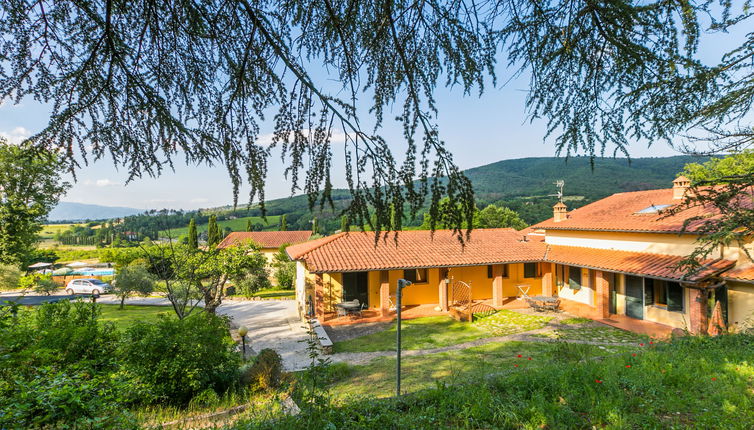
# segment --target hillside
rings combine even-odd
[[[688,156],[661,158],[638,158],[630,162],[626,159],[597,159],[593,169],[588,158],[578,157],[568,159],[548,157],[506,160],[466,170],[466,174],[474,185],[478,207],[483,207],[491,203],[508,207],[518,212],[526,222],[531,224],[550,218],[556,198],[552,196],[557,190],[553,182],[561,179],[565,181],[564,198],[569,208],[573,209],[618,192],[670,187],[673,180],[687,163],[707,160]],[[348,190],[333,190],[334,209],[309,211],[307,196],[303,195],[266,201],[267,221],[260,219],[261,211],[258,206],[234,208],[227,206],[203,210],[199,213],[178,211],[170,215],[160,212],[149,212],[161,218],[128,217],[124,228],[144,234],[173,228],[172,234],[178,236],[184,233],[191,217],[196,217],[200,231],[206,228],[206,220],[209,214],[217,214],[222,228],[228,227],[234,231],[245,230],[247,218],[251,216],[256,229],[272,230],[278,228],[280,215],[286,214],[288,229],[302,230],[311,228],[311,218],[317,216],[321,233],[331,233],[340,228],[340,213],[350,201]],[[424,215],[420,213],[417,217],[404,222],[407,228],[420,225]]]
[[[48,214],[48,222],[74,221],[95,220],[100,220],[125,217],[142,213],[145,210],[126,207],[116,207],[70,202],[59,202],[57,206]]]
[[[704,157],[676,156],[660,158],[638,158],[633,160],[609,158],[596,159],[593,170],[588,157],[562,158],[548,157],[505,160],[466,170],[466,174],[474,186],[479,207],[492,203],[512,208],[520,213],[523,219],[529,223],[536,223],[551,216],[551,207],[557,200],[550,195],[556,193],[555,180],[565,180],[565,199],[570,208],[575,208],[615,193],[620,192],[670,187],[673,180],[687,163],[707,161]],[[265,203],[269,215],[288,214],[288,228],[304,229],[308,227],[312,215],[308,209],[307,196],[300,195],[289,198],[271,200]],[[339,228],[338,211],[347,205],[349,199],[347,190],[333,190],[336,211],[328,210],[314,213],[320,220],[320,225],[330,232]],[[235,211],[246,215],[259,215],[261,211],[257,207],[249,209],[245,208]],[[421,214],[417,219],[409,220],[408,225],[419,225],[422,219]],[[233,208],[226,206],[212,211],[231,212]]]

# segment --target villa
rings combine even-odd
[[[216,246],[221,249],[245,242],[252,242],[260,247],[260,251],[266,258],[268,272],[271,272],[271,266],[274,260],[275,254],[279,252],[279,248],[284,245],[291,245],[307,241],[311,238],[313,231],[304,230],[302,231],[266,231],[244,232],[231,232]]]
[[[712,304],[721,302],[726,324],[733,329],[745,327],[754,312],[754,267],[744,251],[735,246],[724,247],[692,273],[677,269],[677,265],[696,248],[698,235],[693,224],[683,230],[684,221],[702,209],[691,209],[672,216],[660,216],[660,210],[679,204],[690,184],[686,178],[680,177],[667,189],[619,193],[569,212],[562,201],[554,206],[552,218],[523,231],[508,229],[476,229],[463,247],[451,230],[391,232],[376,242],[373,232],[341,233],[287,247],[288,256],[297,262],[296,297],[300,315],[317,317],[323,325],[338,319],[338,303],[356,300],[365,308],[359,321],[388,320],[394,318],[396,281],[402,277],[414,283],[403,291],[403,305],[428,312],[453,313],[464,307],[470,312],[525,306],[520,296],[558,297],[561,308],[571,313],[631,329],[653,328],[684,329],[694,333],[705,333]]]

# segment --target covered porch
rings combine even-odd
[[[515,299],[524,293],[531,295],[551,294],[551,290],[545,287],[551,284],[552,276],[549,265],[532,262],[519,263],[448,267],[415,268],[372,271],[313,274],[313,284],[312,299],[315,316],[324,324],[388,321],[395,317],[397,283],[399,279],[409,279],[413,284],[404,289],[402,295],[403,317],[407,319],[435,315],[447,315],[462,303],[466,312],[482,312],[489,310],[526,307],[526,302]],[[358,300],[362,307],[355,317],[354,312],[344,315],[338,304],[344,302],[352,303]]]
[[[362,311],[360,315],[350,315],[340,316],[335,312],[326,312],[323,317],[319,319],[322,325],[331,326],[336,326],[365,323],[382,322],[389,322],[394,320],[397,314],[395,309],[389,309],[387,313],[383,314],[381,310],[369,308]],[[435,316],[451,316],[452,309],[442,310],[436,302],[431,304],[421,304],[407,305],[403,306],[401,317],[406,320],[411,319]],[[476,313],[506,309],[523,309],[528,308],[528,304],[523,300],[518,299],[514,297],[508,297],[503,300],[502,306],[494,306],[491,299],[474,301],[472,311]]]

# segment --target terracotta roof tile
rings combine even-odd
[[[739,281],[748,282],[754,282],[754,264],[750,264],[745,266],[736,268],[723,273],[721,276],[724,279]]]
[[[523,234],[513,229],[479,229],[472,231],[470,239],[462,246],[453,232],[449,230],[437,230],[432,237],[431,232],[426,230],[412,231],[402,231],[398,233],[396,242],[391,232],[386,239],[380,238],[376,244],[373,232],[358,232],[342,233],[287,248],[287,252],[292,259],[305,260],[309,270],[314,273],[333,272],[344,272],[431,267],[446,267],[534,261],[541,261],[545,251],[545,244],[535,241],[522,242]]]
[[[285,244],[294,244],[308,241],[312,234],[312,231],[261,231],[257,232],[232,232],[221,241],[218,245],[219,248],[224,248],[232,246],[241,242],[252,241],[264,248],[277,248]]]
[[[698,207],[685,210],[671,217],[664,218],[656,213],[637,213],[653,206],[666,209],[680,203],[681,200],[673,199],[673,189],[654,190],[618,193],[569,212],[567,219],[556,223],[552,218],[535,225],[534,228],[542,228],[552,230],[592,230],[646,232],[661,232],[674,233],[682,231],[684,220],[694,216],[715,214],[714,210]],[[689,224],[686,231],[693,232],[701,225],[701,221]]]
[[[706,260],[702,262],[702,268],[692,275],[688,276],[681,270],[675,268],[684,257],[671,255],[611,250],[592,248],[555,245],[549,245],[545,260],[551,262],[636,275],[690,282],[696,282],[719,273],[735,264],[734,261],[721,259],[715,260]]]

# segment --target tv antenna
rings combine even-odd
[[[565,184],[565,180],[558,180],[554,182],[554,184],[558,190],[556,194],[551,194],[547,196],[552,196],[557,197],[559,202],[563,202],[563,189]]]

